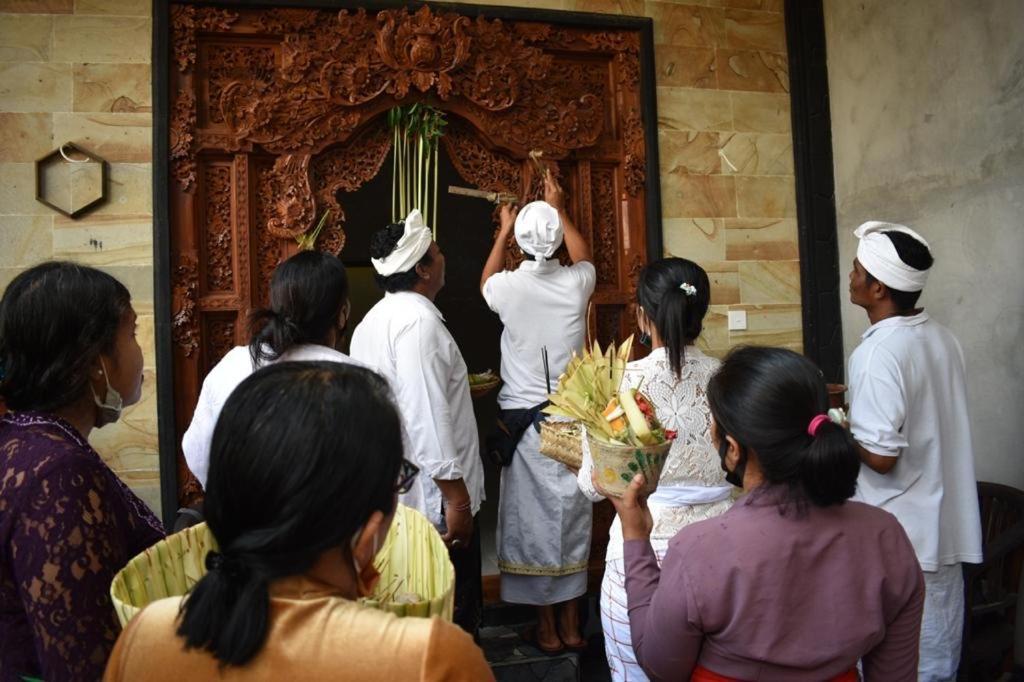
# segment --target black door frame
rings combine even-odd
[[[842,340],[839,320],[837,255],[827,80],[824,58],[824,27],[821,0],[786,0],[786,27],[789,55],[802,292],[803,326],[805,353],[821,365],[830,381],[842,379]],[[177,450],[173,378],[172,304],[169,207],[170,27],[170,0],[154,0],[152,46],[153,130],[154,313],[156,350],[159,462],[163,519],[170,528],[177,508]],[[561,25],[638,30],[641,34],[641,97],[646,150],[646,243],[649,260],[662,257],[663,252],[653,32],[653,20],[646,18],[508,7],[431,3],[436,8],[456,11],[471,18],[481,14],[506,20],[538,21]],[[290,0],[290,6],[331,9],[370,7],[376,9],[417,8],[423,4],[386,0],[369,1],[335,0]],[[241,7],[281,6],[281,0],[251,0],[215,3],[204,0],[178,0],[190,4]]]

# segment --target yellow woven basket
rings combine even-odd
[[[540,432],[540,452],[544,455],[575,469],[580,469],[582,464],[582,430],[578,422],[572,421],[553,421],[549,419],[541,423]]]
[[[381,577],[373,597],[362,600],[366,605],[403,616],[440,617],[451,622],[454,608],[454,570],[443,541],[433,526],[420,512],[399,504],[392,525],[375,562]],[[115,577],[111,586],[111,595],[120,623],[124,626],[146,605],[161,598],[185,595],[206,572],[205,558],[208,551],[217,549],[217,543],[204,522],[167,537],[131,560]]]

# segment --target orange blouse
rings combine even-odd
[[[302,575],[279,580],[271,586],[270,628],[262,651],[244,667],[222,667],[210,653],[197,649],[185,650],[183,640],[175,634],[181,598],[162,599],[150,605],[131,621],[118,640],[106,669],[105,682],[141,680],[156,682],[177,680],[260,681],[302,678],[391,682],[398,680],[477,682],[495,679],[473,638],[457,627],[440,619],[402,618],[342,598],[334,588]]]

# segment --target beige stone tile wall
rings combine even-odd
[[[137,309],[147,369],[143,402],[127,411],[123,422],[98,431],[93,439],[104,458],[155,506],[159,507],[152,302],[151,21],[149,0],[0,0],[0,225],[0,287],[26,267],[49,257],[72,258],[106,269],[129,285]],[[718,355],[737,343],[768,343],[801,349],[800,293],[787,64],[781,0],[708,0],[681,2],[648,0],[480,0],[480,4],[506,4],[540,8],[646,16],[654,18],[665,253],[695,259],[707,269],[712,282],[712,306],[700,344]],[[79,144],[110,160],[110,197],[106,204],[81,221],[65,220],[34,200],[32,161],[66,140]],[[729,333],[726,322],[729,308],[748,311],[748,330]]]
[[[122,422],[94,431],[90,440],[107,462],[159,512],[159,491],[153,297],[152,216],[151,21],[149,0],[0,0],[0,263],[0,288],[27,267],[50,258],[70,259],[93,265],[113,274],[129,287],[139,319],[138,338],[145,357],[143,397],[140,403],[126,410]],[[69,220],[34,200],[33,162],[64,142],[73,142],[109,160],[108,202],[79,220]]]

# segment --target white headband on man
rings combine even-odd
[[[859,226],[853,233],[860,240],[857,251],[857,259],[868,273],[891,289],[906,292],[918,292],[924,289],[929,271],[915,269],[902,261],[894,245],[884,232],[901,232],[913,238],[928,248],[928,243],[918,234],[904,225],[877,221],[868,221]]]
[[[514,230],[515,238],[519,246],[527,253],[535,257],[538,262],[543,261],[551,257],[562,243],[563,239],[563,228],[560,221],[558,211],[545,201],[534,201],[523,206],[518,213],[515,221]]]
[[[427,252],[432,241],[432,233],[429,227],[425,225],[419,209],[413,209],[406,218],[404,222],[404,233],[395,246],[391,253],[381,259],[371,258],[371,262],[376,271],[382,276],[388,276],[396,273],[409,271],[418,263]]]

